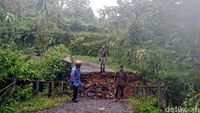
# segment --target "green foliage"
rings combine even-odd
[[[42,79],[51,80],[55,79],[56,77],[64,74],[66,70],[66,69],[65,65],[63,61],[66,56],[69,55],[69,51],[63,44],[51,47],[46,51],[39,57],[33,56],[27,61],[35,70],[38,70],[36,76],[34,76],[34,78],[38,78]]]
[[[87,32],[78,32],[75,34],[79,37],[83,37],[84,38],[84,42],[92,42],[102,40],[107,38],[106,34],[97,33]]]
[[[183,106],[189,108],[199,108],[200,106],[199,102],[200,100],[200,95],[195,93],[194,92],[192,89],[193,88],[188,88],[190,89],[186,91],[188,92],[184,93],[186,97],[184,100],[183,105]]]
[[[167,104],[171,104],[175,106],[178,106],[182,104],[183,100],[185,97],[184,93],[185,94],[186,93],[185,89],[187,89],[187,87],[183,80],[180,79],[182,78],[175,76],[167,76],[169,77],[165,77],[164,80],[165,84],[167,87],[166,93],[165,97],[166,95]]]
[[[19,78],[31,78],[35,76],[36,76],[37,72],[38,71],[34,69],[31,64],[26,62],[21,58],[20,59],[20,55],[15,52],[12,51],[8,49],[3,49],[1,50],[0,51],[0,79],[1,79],[9,75],[15,75]]]
[[[133,108],[136,113],[160,113],[161,111],[157,108],[156,107],[156,102],[157,102],[155,98],[151,97],[148,97],[144,99],[134,98],[136,97],[132,97],[127,100],[129,105]]]
[[[135,71],[142,73],[145,77],[155,82],[155,78],[163,79],[168,89],[166,93],[169,103],[179,106],[186,96],[186,101],[189,106],[195,106],[198,100],[195,96],[200,93],[199,72],[200,64],[199,41],[199,11],[199,0],[165,0],[165,2],[162,0],[117,0],[117,6],[106,7],[100,10],[100,18],[95,18],[88,0],[28,0],[4,0],[0,5],[0,48],[6,48],[0,51],[0,80],[8,74],[12,75],[16,74],[18,78],[36,78],[53,79],[64,72],[64,67],[62,60],[65,56],[68,50],[58,44],[65,44],[74,55],[85,55],[77,58],[98,63],[98,58],[89,56],[97,56],[98,52],[102,45],[108,46],[109,52],[109,57],[107,63],[109,67],[116,69],[118,64],[123,64]],[[40,49],[45,53],[40,57],[32,57],[32,52],[36,49]],[[188,94],[189,85],[193,93],[188,97],[183,94]],[[13,50],[20,51],[23,55],[17,53],[10,50],[5,50],[8,48]],[[22,59],[21,56],[29,56]]]
[[[77,55],[81,55],[96,56],[98,55],[99,50],[102,46],[103,45],[107,45],[108,43],[108,39],[106,39],[107,36],[103,34],[94,33],[82,32],[81,33],[77,33],[77,38],[74,39],[76,40],[72,40],[70,44],[70,50],[73,54]]]
[[[12,100],[9,102],[5,104],[7,105],[0,105],[0,107],[1,113],[18,113],[34,111],[41,109],[43,109],[53,107],[59,105],[59,104],[64,102],[69,99],[69,97],[65,95],[66,96],[57,96],[57,95],[50,98],[45,95],[43,96],[40,95],[35,97],[28,99],[30,100],[20,101],[16,101]]]
[[[69,3],[65,5],[68,5],[65,7],[68,7],[64,10],[67,12],[67,16],[71,17],[73,20],[74,18],[85,22],[86,23],[91,23],[89,22],[94,21],[94,14],[90,6],[89,5],[90,1],[88,0],[68,0],[67,2]]]
[[[75,21],[74,22],[70,22],[70,25],[69,23],[67,28],[75,32],[84,32],[82,31],[89,32],[96,32],[100,31],[100,28],[97,27],[93,25],[89,25],[85,24],[87,25],[83,24],[83,22]]]
[[[66,32],[60,31],[50,31],[49,36],[50,37],[52,37],[48,40],[50,41],[48,42],[50,46],[59,45],[60,44],[64,44],[69,45],[71,38],[72,40],[75,36],[75,34],[71,32],[65,31]]]
[[[52,47],[47,50],[42,56],[41,61],[39,65],[41,71],[41,75],[44,79],[51,80],[56,78],[56,76],[63,75],[65,73],[66,69],[65,64],[64,66],[63,60],[69,53],[68,49],[63,45],[57,45],[59,46]]]
[[[79,60],[88,62],[99,63],[98,58],[99,57],[86,56],[79,55],[75,55],[72,57],[76,60]]]
[[[88,56],[76,55],[72,57],[77,60],[82,60],[83,61],[97,63],[98,65],[99,61],[99,58],[98,57]],[[109,69],[117,70],[117,69],[120,64],[117,60],[117,59],[110,57],[108,57],[106,63],[106,67],[111,68]],[[131,70],[129,69],[125,68],[127,69],[125,70]]]
[[[22,61],[18,56],[17,54],[9,50],[0,50],[0,64],[1,62],[0,67],[1,72],[0,70],[1,79],[9,74],[19,74],[22,69]]]
[[[0,50],[0,68],[1,72],[0,73],[0,77],[1,84],[5,85],[3,81],[1,81],[4,78],[8,75],[16,75],[17,78],[27,79],[31,79],[38,78],[49,80],[55,79],[57,76],[64,75],[66,70],[66,68],[63,62],[64,57],[69,54],[69,52],[67,48],[63,45],[59,45],[50,48],[40,57],[31,57],[27,59],[25,58],[29,56],[23,56],[24,58],[23,60],[22,55],[21,55],[8,49],[6,49]],[[15,112],[15,108],[13,108],[13,106],[9,107],[9,105],[17,105],[18,102],[18,105],[20,101],[26,101],[32,98],[32,86],[29,84],[26,85],[26,83],[24,84],[20,84],[16,86],[16,88],[15,92],[5,95],[7,96],[2,97],[4,101],[8,106],[7,105],[3,106],[0,106],[0,108],[4,109],[6,113],[6,111],[11,112]],[[49,106],[49,104],[45,104],[45,106]],[[15,99],[13,99],[9,97],[13,97]],[[53,105],[55,103],[49,103]],[[23,107],[24,106],[20,106],[18,107]],[[16,109],[20,110],[20,108]],[[35,107],[38,108],[38,106]]]
[[[20,54],[19,54],[8,49],[4,49],[0,50],[0,82],[1,86],[0,88],[4,88],[9,83],[1,81],[6,77],[9,76],[16,75],[17,79],[31,79],[37,76],[38,73],[36,72],[38,71],[30,62],[26,62],[25,60],[21,58]],[[30,99],[32,96],[32,87],[27,85],[19,85],[21,86],[17,86],[15,91],[14,93],[12,89],[8,89],[8,91],[5,95],[1,95],[4,96],[0,98],[3,98],[4,102],[10,101],[11,97],[13,97],[17,100],[23,100]]]
[[[30,85],[18,85],[17,87],[16,85],[16,90],[14,94],[15,99],[19,101],[22,101],[27,100],[33,97],[32,92],[32,86]]]

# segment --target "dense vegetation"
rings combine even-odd
[[[48,79],[54,79],[59,75],[65,73],[64,65],[61,60],[68,54],[86,56],[97,56],[99,48],[105,44],[109,51],[109,60],[116,68],[118,64],[123,64],[129,69],[140,72],[145,77],[153,82],[159,79],[163,81],[167,88],[166,95],[167,105],[193,107],[198,106],[200,89],[200,74],[199,70],[200,66],[200,39],[199,29],[200,25],[200,9],[198,5],[200,2],[197,0],[123,0],[117,0],[118,6],[112,6],[99,10],[100,18],[95,17],[91,8],[88,0],[0,0],[0,76],[0,89],[6,86],[5,82],[3,78],[8,75],[16,75],[20,78],[33,79],[33,78]],[[31,96],[23,96],[28,94],[30,86],[20,86],[21,89],[28,93],[20,94],[16,93],[16,98],[21,94],[20,99],[25,100]],[[32,54],[39,51],[42,55],[38,57]]]
[[[129,98],[128,101],[129,105],[133,108],[136,113],[159,113],[162,111],[157,108],[155,108],[156,104],[156,99],[152,97],[148,97],[144,99],[143,99],[132,97],[133,98]]]

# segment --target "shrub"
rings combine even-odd
[[[184,98],[183,106],[189,108],[195,108],[195,110],[199,110],[198,109],[200,106],[199,102],[200,100],[200,93],[199,95],[196,91],[195,93],[194,91],[191,87],[187,89],[189,90],[185,93],[186,97],[187,98]]]
[[[67,48],[66,49],[64,45],[57,45],[59,46],[52,47],[47,50],[42,56],[38,57],[31,57],[31,59],[27,60],[23,59],[21,55],[8,49],[0,50],[0,88],[4,88],[7,84],[6,81],[3,81],[3,77],[4,78],[8,75],[16,75],[17,78],[28,79],[39,78],[43,78],[49,80],[55,79],[57,77],[56,76],[65,74],[66,67],[62,61],[64,58],[69,52]],[[15,92],[11,93],[7,93],[7,94],[3,96],[3,102],[5,102],[5,104],[13,104],[13,102],[24,101],[25,101],[33,97],[32,92],[32,88],[31,84],[27,83],[19,83],[21,84],[17,84]],[[11,111],[8,109],[6,109],[6,111]],[[12,98],[9,97],[14,97]]]
[[[2,80],[9,75],[16,75],[17,78],[20,79],[18,78],[26,79],[30,79],[36,76],[37,75],[37,71],[33,66],[31,63],[27,62],[19,56],[21,55],[16,52],[14,52],[8,49],[4,49],[0,50],[0,86],[1,86],[0,88],[4,88],[6,86],[8,82]],[[31,90],[31,86],[26,85],[22,84],[24,85],[17,85],[15,92],[12,91],[14,90],[7,90],[9,91],[5,94],[7,95],[1,95],[4,101],[8,102],[13,99],[9,97],[13,97],[16,99],[22,101],[20,100],[25,100],[31,98],[32,96]]]
[[[18,101],[26,100],[32,98],[33,94],[32,96],[32,89],[31,85],[17,85],[16,87],[16,91],[14,95],[15,99],[20,100]]]
[[[182,78],[175,76],[169,76],[164,78],[165,84],[167,87],[166,93],[165,97],[166,95],[167,104],[172,104],[173,106],[177,106],[181,105],[185,97],[184,93],[187,93],[183,90],[185,90],[186,87],[187,89],[187,87],[183,80],[180,79]]]
[[[54,31],[50,33],[50,37],[51,37],[49,40],[49,45],[51,46],[55,45],[64,44],[69,45],[70,41],[75,35],[71,32],[56,31]]]
[[[103,46],[101,45],[106,45],[108,44],[108,40],[106,35],[104,35],[96,33],[80,32],[82,33],[77,33],[77,37],[76,39],[71,41],[70,46],[70,48],[69,48],[72,53],[77,55],[81,55],[96,56],[98,55],[99,49]]]
[[[39,67],[41,67],[41,73],[43,78],[49,80],[55,79],[57,75],[58,76],[64,74],[66,70],[66,68],[63,62],[62,62],[65,56],[67,56],[69,53],[68,49],[63,45],[59,45],[59,46],[52,47],[50,48],[43,54],[41,63]]]
[[[4,50],[0,50],[0,80],[5,77],[9,75],[15,75],[19,78],[30,78],[36,75],[37,71],[33,68],[31,63],[28,63],[23,60],[18,53],[12,51],[8,49],[2,49]]]
[[[160,113],[160,111],[157,107],[156,109],[156,99],[152,97],[149,97],[145,99],[141,99],[133,97],[129,98],[128,101],[129,105],[133,108],[136,113]]]

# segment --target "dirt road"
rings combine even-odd
[[[70,101],[66,102],[63,104],[57,107],[40,111],[36,112],[39,113],[132,113],[130,109],[127,107],[125,102],[114,102],[111,100],[95,99],[85,98],[81,98],[79,103],[74,103]]]
[[[64,103],[56,107],[39,111],[35,112],[38,113],[132,113],[132,112],[127,105],[125,101],[113,102],[113,100],[109,99],[93,99],[85,97],[81,97],[79,102],[78,103],[74,103],[71,101],[67,101]],[[92,63],[84,62],[81,69],[82,73],[98,72],[99,70],[99,65],[97,64]],[[106,71],[113,72],[113,70],[107,69],[106,70]]]
[[[100,65],[98,64],[93,63],[89,62],[83,62],[83,65],[81,67],[81,73],[86,73],[95,72],[99,72],[100,70]],[[112,72],[114,71],[106,67],[105,71],[108,72]]]

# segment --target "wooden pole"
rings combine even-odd
[[[43,92],[44,88],[44,84],[45,83],[41,82],[39,84],[39,92]]]
[[[52,95],[52,93],[54,89],[54,81],[50,82],[49,82],[48,95],[48,97],[51,97]]]
[[[60,93],[62,96],[63,92],[63,84],[65,83],[61,82],[60,84],[61,84],[60,89]]]
[[[38,93],[39,89],[39,80],[40,79],[36,78],[32,81],[32,89],[33,95],[36,95]]]
[[[49,83],[48,92],[48,96],[49,98],[52,94],[52,82]]]
[[[133,89],[133,95],[135,96],[137,92],[136,90],[136,86],[134,86]]]
[[[39,80],[37,80],[36,83],[36,94],[38,94],[39,90]]]
[[[139,86],[139,97],[142,97],[142,87],[140,83]]]
[[[52,93],[54,89],[54,81],[50,82],[53,84],[51,84],[52,86]]]
[[[32,91],[33,95],[35,95],[35,91],[36,87],[35,89],[36,84],[35,81],[32,81]]]
[[[161,108],[161,82],[162,81],[158,80],[157,85],[157,95],[158,107]]]
[[[12,83],[14,83],[13,86],[13,92],[11,93],[14,93],[16,89],[16,75],[13,75],[12,78]]]

